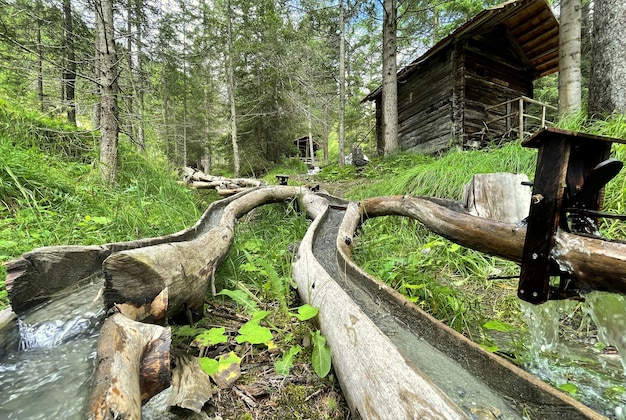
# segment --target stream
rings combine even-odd
[[[95,359],[98,333],[104,316],[104,307],[99,291],[102,285],[102,281],[95,281],[75,291],[59,297],[48,303],[30,311],[25,315],[18,318],[16,327],[10,333],[12,337],[5,337],[7,344],[0,354],[0,419],[81,419],[90,388]]]

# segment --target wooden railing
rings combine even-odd
[[[506,123],[507,132],[512,132],[516,131],[519,139],[523,139],[525,135],[532,134],[531,128],[535,129],[553,125],[554,123],[546,119],[547,110],[557,111],[556,107],[547,104],[524,96],[519,97],[499,104],[485,108],[486,112],[504,107],[504,114],[485,123],[488,129],[496,122],[504,120]],[[539,107],[539,112],[535,113],[530,113],[531,104]]]

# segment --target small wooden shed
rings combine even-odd
[[[510,116],[521,103],[516,98],[533,98],[533,80],[558,71],[559,24],[545,0],[513,0],[484,10],[438,43],[423,55],[398,72],[398,141],[401,150],[430,154],[453,147],[479,147],[492,139],[512,130]],[[382,153],[382,86],[368,95],[363,101],[375,101],[377,126],[377,150]],[[492,122],[487,130],[487,122]]]
[[[311,137],[308,135],[299,138],[294,141],[294,144],[297,146],[300,159],[310,166],[315,166],[315,153],[320,149],[320,145]]]

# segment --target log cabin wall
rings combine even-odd
[[[510,132],[518,126],[517,118],[504,119],[497,123],[490,125],[488,133],[485,128],[485,122],[507,114],[507,108],[503,106],[486,111],[485,109],[519,97],[523,95],[529,97],[533,96],[533,78],[532,68],[511,39],[505,27],[501,26],[494,30],[484,34],[475,35],[464,42],[462,47],[464,69],[456,74],[462,73],[464,89],[463,119],[463,145],[472,148],[487,146],[489,142]],[[518,111],[516,102],[509,111]]]
[[[425,62],[419,64],[407,79],[400,82],[398,86],[398,141],[400,150],[430,154],[450,147],[453,129],[452,108],[453,84],[451,54],[452,48],[447,48]]]

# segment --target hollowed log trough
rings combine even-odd
[[[438,383],[417,364],[425,354],[414,351],[422,340],[431,343],[431,348],[442,353],[479,382],[485,384],[486,393],[510,401],[502,409],[488,402],[482,408],[567,416],[571,418],[602,418],[598,414],[479,347],[421,311],[392,289],[367,275],[350,260],[350,246],[356,228],[368,218],[385,215],[399,215],[414,218],[435,232],[462,245],[519,262],[525,234],[523,225],[497,222],[469,215],[455,202],[413,197],[378,197],[355,203],[309,192],[304,188],[277,186],[256,188],[215,203],[193,228],[173,235],[147,240],[91,247],[54,247],[35,250],[8,264],[8,285],[14,308],[18,313],[59,292],[65,276],[65,288],[72,282],[104,275],[104,294],[107,306],[118,308],[128,305],[139,309],[130,316],[141,319],[146,314],[158,319],[151,310],[139,310],[146,305],[152,308],[154,298],[166,289],[169,296],[165,319],[200,309],[214,270],[231,247],[236,219],[261,204],[298,198],[313,222],[299,248],[294,273],[302,299],[320,308],[319,322],[331,348],[334,366],[346,397],[353,411],[367,418],[463,418],[474,414],[469,407],[450,396],[456,392]],[[626,245],[559,232],[553,259],[570,270],[587,289],[626,293]],[[136,395],[124,397],[136,400]]]

